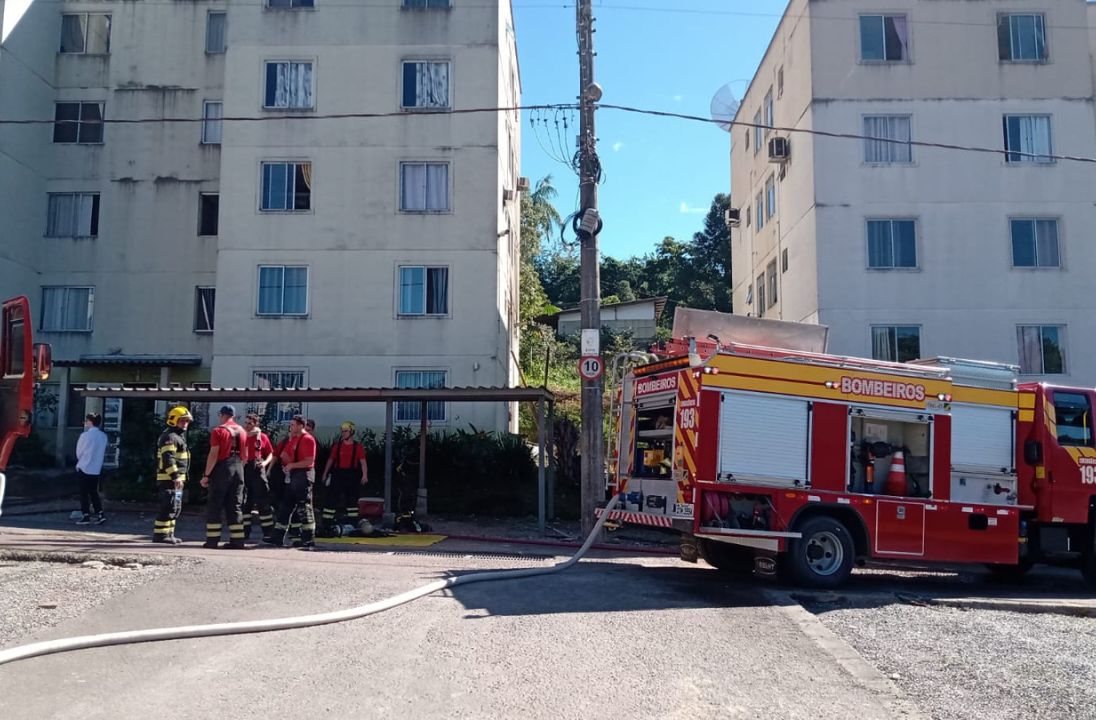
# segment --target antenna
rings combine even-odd
[[[731,122],[737,113],[740,104],[731,87],[731,83],[726,83],[713,96],[710,103],[710,117],[717,122],[718,126],[723,130],[729,132],[731,128]]]

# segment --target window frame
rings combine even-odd
[[[1051,401],[1055,414],[1056,436],[1053,440],[1061,447],[1082,447],[1093,448],[1096,441],[1094,437],[1092,422],[1094,410],[1091,391],[1080,389],[1053,389]],[[1059,403],[1059,396],[1068,396],[1072,398],[1083,398],[1085,406],[1083,413],[1088,415],[1088,422],[1081,425],[1088,437],[1079,439],[1070,438],[1064,439],[1057,429],[1061,424],[1059,420],[1063,414],[1060,407],[1066,403]],[[1064,427],[1077,427],[1074,425],[1067,425]]]
[[[251,368],[252,378],[252,386],[261,389],[285,389],[284,376],[290,374],[299,374],[301,379],[300,388],[308,388],[308,367],[300,368]],[[276,402],[277,408],[277,419],[279,423],[288,422],[294,414],[305,414],[305,404],[300,401],[288,401],[284,402]],[[270,376],[276,373],[278,377],[278,382],[276,386],[271,383],[270,387],[260,388],[260,376]],[[266,402],[250,404],[247,411],[265,415]]]
[[[452,172],[452,164],[450,160],[400,160],[398,164],[398,206],[400,214],[419,215],[430,215],[451,214],[453,210],[452,193],[453,189]],[[422,166],[426,169],[430,166],[446,166],[446,186],[445,191],[446,207],[442,209],[432,209],[428,207],[421,209],[410,209],[405,207],[404,188],[404,173],[407,166]],[[424,202],[424,206],[429,204],[429,186],[426,191],[426,198]],[[424,170],[427,174],[429,176],[428,170]]]
[[[401,10],[452,10],[452,0],[401,0]],[[430,5],[434,2],[445,2],[444,6]],[[415,3],[420,2],[427,3],[422,5],[413,5],[408,3]]]
[[[268,58],[262,60],[261,86],[261,106],[264,111],[303,112],[316,111],[318,104],[318,64],[315,57],[308,58]],[[311,104],[307,106],[291,105],[282,106],[276,105],[269,105],[267,93],[269,82],[268,74],[272,66],[283,65],[309,65],[311,69],[310,82],[310,96]]]
[[[912,137],[912,113],[873,113],[861,115],[861,133],[865,138],[862,142],[862,161],[865,165],[874,167],[899,166],[908,166],[914,164]],[[883,138],[876,135],[869,135],[867,127],[868,121],[878,119],[906,119],[909,140],[903,141],[890,138]],[[908,160],[869,160],[869,145],[872,141],[885,143],[887,147],[905,147],[908,156]],[[874,140],[866,139],[869,137],[878,138]]]
[[[214,333],[215,329],[216,286],[195,286],[195,296],[194,323],[193,332],[197,334],[210,335]],[[200,310],[204,310],[205,306],[202,301],[203,291],[212,291],[212,300],[208,320],[208,328],[203,328],[199,327],[199,319],[204,317],[205,313],[200,313]]]
[[[757,318],[763,318],[768,307],[767,298],[765,273],[758,274],[755,282],[756,294],[756,302],[755,306],[757,311]]]
[[[401,111],[408,112],[436,112],[444,110],[451,110],[454,106],[453,78],[454,78],[452,57],[406,57],[400,59],[399,98],[399,106]],[[437,105],[425,106],[417,104],[412,106],[405,105],[406,95],[406,65],[411,64],[443,64],[447,66],[447,101],[445,105]],[[416,93],[416,103],[418,98]]]
[[[869,323],[869,343],[870,355],[873,359],[885,362],[905,362],[918,359],[924,355],[922,346],[923,332],[922,325],[914,323]],[[901,359],[899,337],[899,330],[911,330],[916,330],[918,356],[905,360]],[[889,330],[888,345],[893,341],[889,348],[893,353],[893,359],[881,358],[876,357],[875,348],[875,336],[876,330]]]
[[[398,318],[447,318],[452,317],[451,306],[452,289],[451,280],[451,266],[444,264],[424,264],[408,263],[396,265],[396,314]],[[405,310],[403,306],[403,271],[417,268],[423,270],[422,312],[416,312]],[[431,270],[444,270],[446,283],[445,308],[444,312],[430,312],[427,305],[429,276]]]
[[[1067,359],[1067,326],[1063,323],[1040,323],[1038,324],[1016,324],[1016,333],[1018,356],[1018,364],[1020,368],[1020,375],[1030,376],[1067,375],[1069,366]],[[1039,344],[1040,350],[1039,357],[1040,367],[1038,371],[1030,371],[1024,369],[1023,335],[1024,329],[1036,328],[1039,332]],[[1046,339],[1043,332],[1052,327],[1057,332],[1057,348],[1061,364],[1060,372],[1047,372]]]
[[[872,271],[892,272],[897,271],[919,271],[921,255],[920,250],[920,224],[917,217],[905,217],[901,216],[889,217],[873,217],[866,217],[864,222],[866,259],[865,270]],[[871,223],[886,222],[890,224],[890,249],[892,261],[890,265],[872,265],[871,246]],[[894,264],[897,257],[895,244],[894,223],[913,223],[913,248],[914,264],[910,266]]]
[[[201,130],[200,145],[220,146],[223,141],[223,120],[224,112],[223,108],[224,104],[223,100],[207,99],[203,101]],[[217,117],[210,117],[209,110],[211,106],[220,106],[220,115]],[[217,138],[216,141],[209,139],[215,126]]]
[[[65,55],[86,55],[99,56],[111,54],[111,45],[113,30],[113,20],[111,12],[93,12],[87,11],[83,12],[61,12],[61,37],[58,41],[58,54]],[[83,49],[79,51],[65,51],[63,47],[64,27],[65,17],[84,17],[83,32]],[[105,16],[107,20],[107,38],[105,52],[91,52],[87,51],[88,43],[88,35],[90,27],[90,16]]]
[[[766,278],[768,286],[767,300],[770,309],[777,304],[778,298],[778,278],[777,261],[775,258],[766,265]]]
[[[215,237],[219,236],[219,192],[199,192],[198,215],[198,226],[197,235],[200,237]],[[214,220],[216,227],[214,233],[204,232],[202,231],[209,228],[204,228],[203,219],[204,219],[203,206],[204,199],[208,197],[215,197],[217,205],[217,213]]]
[[[773,130],[775,123],[774,117],[775,113],[773,89],[771,85],[764,98],[763,103],[765,130],[764,136],[766,141]]]
[[[63,145],[105,145],[105,101],[79,101],[55,101],[55,118],[53,124],[53,135],[52,144]],[[75,122],[76,128],[76,140],[57,140],[58,126],[63,123],[70,125]],[[77,106],[77,120],[72,120],[57,119],[61,106]],[[99,139],[86,141],[79,139],[85,126],[98,126]],[[98,106],[99,120],[87,120],[83,118],[85,106]]]
[[[263,0],[263,7],[264,11],[315,11],[315,0],[288,0],[289,4],[285,5],[276,5],[272,4],[273,0]]]
[[[1045,12],[997,12],[998,61],[1002,63],[1041,64],[1049,62],[1049,46],[1047,40],[1047,33]],[[1037,58],[1017,58],[1013,56],[1014,41],[1013,26],[1013,18],[1029,17],[1037,19],[1037,31],[1041,33],[1042,56]],[[1008,34],[1008,57],[1001,57],[1002,24],[1003,20],[1007,20]],[[1036,46],[1040,42],[1036,36]]]
[[[256,291],[255,316],[265,318],[309,318],[310,310],[311,267],[306,264],[272,263],[261,263],[257,266],[256,277]],[[263,312],[261,307],[262,287],[262,269],[271,269],[276,268],[282,269],[280,310],[276,312]],[[285,295],[286,291],[285,274],[286,269],[303,269],[305,273],[304,298],[304,309],[300,312],[285,312]]]
[[[397,389],[422,389],[421,385],[415,388],[400,388],[400,375],[404,373],[440,373],[443,377],[442,389],[449,386],[450,376],[449,368],[407,366],[393,368],[393,387]],[[392,420],[397,423],[421,423],[420,401],[396,401]],[[428,401],[427,406],[427,423],[431,425],[445,425],[449,423],[449,403],[445,401]],[[441,417],[432,419],[430,415],[432,407],[441,409]],[[406,410],[413,410],[414,417],[404,417]]]
[[[1060,218],[1043,216],[1010,216],[1008,219],[1009,227],[1010,267],[1019,270],[1059,270],[1063,269]],[[1017,265],[1016,260],[1016,240],[1014,232],[1014,223],[1020,222],[1031,223],[1031,234],[1033,246],[1031,253],[1035,261],[1033,265]],[[1039,222],[1050,222],[1054,223],[1056,264],[1041,264],[1039,256]]]
[[[1054,153],[1054,136],[1052,122],[1052,115],[1048,113],[1005,113],[1002,117],[1005,162],[1006,166],[1050,166],[1056,164],[1056,160],[1052,157]],[[1009,139],[1010,135],[1008,121],[1014,118],[1020,119],[1027,118],[1038,118],[1045,119],[1047,132],[1046,137],[1047,152],[1045,156],[1026,151],[1022,147],[1014,148],[1009,147]],[[1010,156],[1016,155],[1015,160]]]
[[[43,237],[53,239],[94,239],[99,237],[99,228],[101,217],[101,198],[99,192],[87,192],[74,191],[70,192],[47,192],[47,218],[46,227]],[[63,235],[51,233],[50,224],[50,205],[54,197],[62,196],[92,196],[91,226],[88,234]]]
[[[763,122],[762,110],[760,109],[755,113],[753,126],[754,132],[754,139],[753,154],[757,155],[763,144],[762,134],[765,129]]]
[[[207,11],[206,29],[205,36],[205,53],[211,55],[225,54],[227,50],[227,10],[219,9],[212,9]],[[223,17],[223,41],[220,49],[211,49],[210,44],[210,30],[212,25],[211,18],[215,15]]]
[[[90,333],[94,331],[94,307],[95,285],[46,285],[41,287],[42,293],[42,311],[39,322],[39,332],[74,333]],[[51,314],[48,310],[46,295],[47,290],[88,290],[86,309],[86,327],[80,328],[60,328],[46,327],[45,323]]]
[[[765,203],[764,189],[758,191],[755,200],[755,214],[756,232],[760,232],[765,227],[764,215]]]
[[[860,63],[867,64],[908,64],[912,62],[910,23],[908,14],[899,12],[875,12],[858,14],[857,31],[858,57]],[[899,59],[887,59],[886,30],[886,18],[902,18],[906,25],[906,39],[904,45],[904,56]],[[878,18],[881,36],[882,58],[865,58],[864,53],[864,20],[869,18]]]
[[[777,213],[776,184],[775,174],[770,174],[765,183],[764,189],[765,197],[766,223],[771,222]]]
[[[308,188],[309,200],[307,208],[295,208],[297,195],[296,186],[297,167],[301,165],[307,165],[311,168],[313,164],[311,160],[290,160],[270,159],[260,161],[259,174],[259,198],[258,213],[263,214],[306,214],[314,212],[315,205],[313,201],[315,176],[312,172],[312,185]],[[292,166],[293,188],[291,192],[287,191],[286,195],[287,201],[291,196],[293,207],[279,208],[274,207],[266,208],[264,204],[267,195],[265,182],[266,174],[266,166],[285,165]],[[287,178],[289,173],[287,169]]]

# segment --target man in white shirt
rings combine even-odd
[[[77,525],[102,524],[105,520],[99,494],[99,482],[108,441],[107,435],[100,429],[102,418],[97,412],[86,415],[85,428],[78,441],[76,449],[77,462],[76,466],[79,482],[82,516]],[[90,513],[94,509],[94,518]]]

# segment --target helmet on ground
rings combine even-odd
[[[169,411],[166,417],[166,424],[175,428],[180,420],[192,421],[193,417],[185,406],[176,406]]]
[[[340,430],[349,430],[353,433],[356,429],[355,424],[351,421],[347,420],[347,421],[342,422],[340,426]]]
[[[366,519],[361,519],[358,523],[357,530],[363,535],[367,535],[371,534],[374,530],[373,525],[370,520]]]

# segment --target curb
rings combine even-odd
[[[923,598],[922,601],[929,605],[948,607],[959,609],[977,609],[1036,614],[1056,614],[1079,617],[1096,617],[1096,602],[1083,600],[998,599],[982,598]]]
[[[508,538],[499,536],[451,535],[446,535],[446,539],[488,543],[517,544],[566,548],[580,548],[582,543],[562,541]],[[613,545],[594,543],[590,549],[635,553],[642,553],[658,555],[670,555],[677,556],[680,552],[676,549],[652,547]]]

